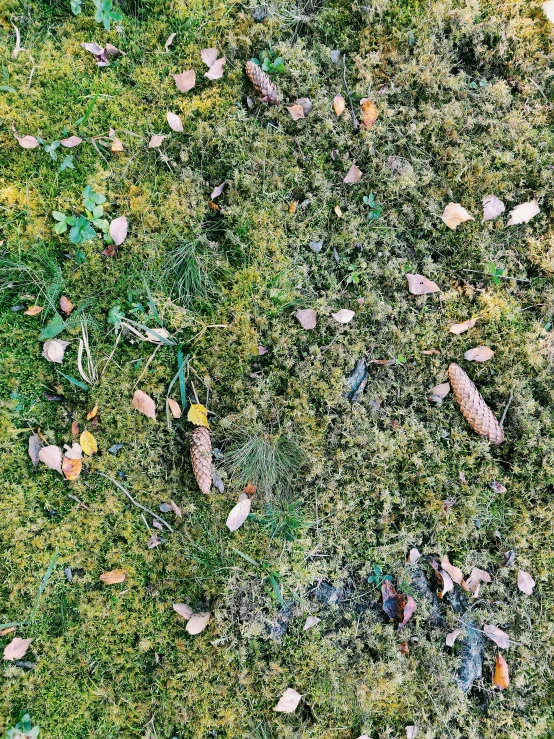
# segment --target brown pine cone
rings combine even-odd
[[[245,67],[246,74],[252,83],[258,93],[262,96],[261,100],[275,105],[279,105],[279,93],[278,89],[267,74],[257,65],[251,61],[247,61]]]
[[[209,494],[212,483],[212,449],[210,433],[208,429],[204,427],[197,427],[192,434],[190,448],[191,459],[193,471],[201,492]]]
[[[462,413],[467,422],[476,433],[488,439],[494,444],[499,445],[505,439],[503,430],[472,381],[459,365],[451,363],[449,367],[449,378],[452,389],[459,404]]]

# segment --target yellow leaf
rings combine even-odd
[[[83,431],[80,437],[80,444],[83,451],[86,455],[91,456],[97,452],[98,448],[96,440],[94,436],[88,431]]]
[[[100,576],[100,580],[107,584],[117,584],[123,582],[126,578],[126,574],[124,571],[117,569],[104,573]]]
[[[39,314],[43,309],[43,307],[35,305],[32,305],[24,311],[24,314],[30,316],[34,316]]]
[[[187,416],[188,420],[192,423],[197,426],[203,426],[209,429],[209,423],[207,417],[207,409],[201,404],[191,404]]]
[[[87,414],[86,419],[89,420],[90,420],[96,416],[98,412],[98,405],[96,404],[92,410]]]
[[[74,480],[78,478],[81,472],[82,468],[82,458],[76,459],[70,458],[66,456],[63,460],[62,470],[64,475],[67,480]]]

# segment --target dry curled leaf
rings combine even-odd
[[[119,247],[125,240],[127,236],[128,228],[128,222],[127,217],[123,215],[112,221],[109,226],[109,231],[110,235],[114,242],[115,246]]]
[[[93,456],[98,450],[97,442],[94,436],[89,431],[85,430],[80,436],[80,444],[83,451],[87,456]]]
[[[451,632],[446,635],[445,642],[446,646],[451,647],[453,646],[457,638],[461,633],[461,629],[460,628],[456,628]]]
[[[164,48],[167,53],[169,49],[169,47],[173,41],[176,36],[176,33],[171,33],[167,39],[164,45]]]
[[[482,199],[483,209],[483,215],[482,224],[497,217],[503,213],[505,209],[505,204],[498,198],[494,195],[487,195]]]
[[[82,458],[71,458],[66,455],[63,459],[62,470],[64,475],[67,480],[74,480],[78,478],[81,473],[82,467]]]
[[[46,341],[43,346],[42,356],[51,362],[62,364],[66,348],[69,346],[69,342],[59,339],[52,339]]]
[[[360,118],[360,124],[363,129],[368,130],[373,126],[379,114],[377,106],[375,102],[367,98],[364,98],[360,100],[361,113]]]
[[[506,689],[509,685],[509,671],[507,663],[503,656],[499,653],[497,656],[494,672],[493,680],[493,684],[501,690]]]
[[[296,316],[302,328],[309,330],[311,329],[315,329],[317,321],[316,313],[315,310],[309,308],[307,309],[301,309],[297,311]]]
[[[461,584],[467,591],[472,592],[474,598],[478,597],[480,589],[482,583],[491,583],[491,577],[488,572],[474,567],[471,572],[467,580],[463,581]]]
[[[181,119],[178,115],[168,111],[167,116],[167,121],[171,129],[176,132],[180,133],[184,131],[183,125]]]
[[[463,573],[461,569],[451,564],[447,555],[442,557],[441,564],[442,569],[446,571],[452,579],[455,584],[461,585],[464,578]]]
[[[188,421],[197,426],[201,426],[209,429],[209,424],[207,416],[207,410],[205,406],[197,403],[198,404],[191,404],[188,412],[187,417]]]
[[[24,315],[33,316],[35,316],[39,314],[43,311],[43,306],[33,305],[31,306],[30,306],[24,311]]]
[[[172,415],[175,418],[180,418],[182,414],[182,412],[179,404],[173,399],[172,398],[168,398],[168,405]]]
[[[336,205],[333,209],[338,218],[342,218],[343,214],[341,209],[339,205]]]
[[[390,581],[391,580],[384,580],[381,585],[381,591],[383,602],[383,609],[390,618],[397,621],[399,629],[405,625],[414,613],[417,607],[415,602],[412,596],[407,596],[402,593],[398,593]]]
[[[83,454],[81,446],[78,442],[73,442],[71,448],[68,444],[64,444],[65,452],[65,457],[72,459],[82,459],[82,454]]]
[[[408,564],[413,564],[418,561],[418,560],[421,556],[421,554],[417,548],[411,548],[408,555],[408,559],[407,560]]]
[[[347,309],[341,309],[335,313],[331,314],[332,316],[338,323],[345,324],[349,323],[355,316],[355,312],[351,310]]]
[[[436,283],[422,275],[406,273],[406,276],[408,283],[409,292],[414,295],[422,295],[440,292],[440,289]]]
[[[274,711],[284,713],[291,713],[295,711],[302,697],[297,691],[288,687],[282,695],[274,709]]]
[[[132,403],[134,408],[148,417],[156,421],[156,416],[155,403],[153,399],[141,390],[136,390],[133,397]]]
[[[333,100],[333,107],[336,115],[339,117],[341,116],[345,109],[345,100],[342,95],[337,94]]]
[[[102,574],[99,579],[103,582],[108,585],[121,583],[125,581],[126,577],[126,574],[123,570],[117,569]]]
[[[223,76],[224,68],[226,61],[226,57],[221,58],[216,60],[204,76],[210,80],[215,80],[219,79]]]
[[[93,408],[88,412],[86,416],[86,420],[90,420],[94,418],[97,415],[98,411],[98,406],[96,403]]]
[[[33,639],[22,639],[16,636],[4,649],[3,656],[5,660],[17,660],[22,658],[27,651]]]
[[[191,69],[178,74],[172,74],[177,88],[180,92],[184,93],[194,88],[195,84],[195,71]]]
[[[193,610],[189,605],[176,603],[177,604],[173,604],[173,609],[175,612],[186,620],[189,620],[193,614]]]
[[[221,195],[227,182],[228,181],[224,181],[220,186],[215,187],[210,196],[210,200],[214,200]]]
[[[494,351],[486,346],[479,346],[464,352],[464,358],[468,361],[473,361],[482,362],[487,361],[494,356]]]
[[[217,59],[218,55],[218,50],[215,48],[208,48],[201,51],[201,58],[206,66],[210,67],[214,64]]]
[[[28,444],[28,453],[34,467],[37,467],[40,461],[39,452],[42,447],[42,442],[40,436],[37,434],[33,434],[29,437]]]
[[[427,397],[430,402],[441,403],[442,401],[450,391],[450,383],[446,382],[433,387],[429,392],[429,394]]]
[[[165,138],[165,136],[160,134],[155,134],[157,135],[152,135],[148,145],[149,148],[158,148],[163,142]]]
[[[525,594],[532,595],[536,583],[530,574],[520,569],[517,574],[517,581],[518,589]]]
[[[117,153],[123,151],[124,151],[124,146],[120,139],[119,140],[116,136],[112,142],[110,148],[113,153]]]
[[[62,450],[56,445],[49,445],[42,447],[39,451],[39,460],[49,468],[57,471],[62,475]]]
[[[533,200],[528,202],[520,204],[510,211],[509,218],[507,224],[508,226],[517,225],[528,222],[541,211],[536,200]]]
[[[467,210],[457,203],[450,202],[446,207],[443,213],[442,218],[443,222],[451,229],[456,229],[461,224],[467,221],[475,219],[467,211]]]
[[[66,148],[74,148],[82,143],[83,139],[75,135],[73,135],[65,139],[60,140],[61,145]]]
[[[240,500],[231,510],[226,521],[226,525],[231,532],[236,530],[241,527],[248,517],[250,513],[251,505],[251,499],[245,494],[244,499]]]
[[[472,318],[460,323],[450,326],[449,331],[455,335],[459,335],[469,330],[474,327],[477,321],[477,318]]]
[[[196,635],[200,633],[204,630],[207,625],[209,621],[211,616],[210,612],[201,612],[203,613],[193,614],[189,619],[186,628],[187,632],[192,635]]]
[[[355,165],[357,164],[352,164],[348,172],[344,178],[343,182],[346,184],[355,184],[359,182],[362,176],[362,171]]]
[[[64,295],[62,295],[59,302],[60,307],[61,311],[66,315],[64,316],[69,316],[74,308],[74,304]]]
[[[306,631],[316,625],[322,620],[316,616],[311,615],[307,617],[303,627],[303,631]]]
[[[503,649],[508,649],[510,642],[509,635],[497,627],[493,625],[486,624],[483,626],[483,630],[487,637],[497,644],[497,646]]]
[[[303,107],[299,104],[296,103],[290,106],[287,106],[287,110],[288,110],[293,120],[296,121],[300,119],[304,119],[305,117],[304,111]]]
[[[409,725],[405,727],[406,737],[406,739],[416,739],[416,738],[418,734],[418,728],[414,725]]]

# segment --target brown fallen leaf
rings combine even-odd
[[[353,164],[344,178],[343,182],[346,184],[355,184],[359,182],[363,174],[359,168],[354,164]]]
[[[123,51],[117,47],[112,44],[108,42],[106,45],[105,50],[109,55],[114,56],[121,55],[126,56],[126,52]]]
[[[295,104],[286,107],[294,121],[296,121],[305,118],[304,109],[300,104]]]
[[[52,339],[46,341],[43,346],[42,356],[51,362],[62,364],[65,351],[69,345],[69,342],[59,339]]]
[[[494,356],[494,351],[486,346],[479,346],[464,352],[464,358],[468,361],[473,361],[482,362],[487,361]]]
[[[209,621],[211,616],[210,612],[201,612],[203,613],[193,614],[189,619],[186,628],[187,632],[192,635],[196,635],[200,633],[204,630],[207,625]]]
[[[226,525],[229,530],[233,532],[240,528],[249,516],[251,508],[251,500],[247,495],[243,494],[244,498],[235,505],[230,512],[226,521]]]
[[[124,151],[124,146],[122,141],[116,137],[115,137],[112,142],[110,148],[113,153],[117,153],[119,152]]]
[[[184,131],[183,125],[181,119],[178,115],[168,111],[166,118],[169,125],[172,130],[176,132],[180,133]]]
[[[440,289],[436,283],[422,275],[406,273],[406,276],[408,283],[409,292],[414,295],[422,295],[440,292]]]
[[[525,594],[532,595],[536,583],[529,573],[519,569],[517,573],[517,581],[518,589]]]
[[[446,635],[445,642],[446,646],[451,647],[453,646],[457,638],[461,633],[461,629],[460,628],[456,628],[451,632]]]
[[[83,139],[75,135],[73,135],[65,139],[60,140],[61,145],[66,148],[74,148],[82,143]]]
[[[126,574],[123,570],[117,569],[102,574],[99,579],[106,584],[110,585],[124,582],[126,578]]]
[[[194,88],[195,84],[195,71],[191,69],[178,74],[172,74],[171,76],[174,78],[177,89],[181,92],[184,93]]]
[[[98,450],[97,442],[94,436],[89,431],[85,430],[80,436],[80,444],[83,451],[87,456],[93,456]]]
[[[74,480],[78,478],[81,473],[82,469],[82,459],[80,458],[77,459],[64,456],[63,460],[62,469],[64,475],[67,480]]]
[[[499,494],[501,494],[507,492],[507,488],[501,483],[497,481],[494,480],[489,483],[489,487],[495,492]]]
[[[338,218],[342,218],[343,214],[341,209],[339,205],[336,205],[333,209]]]
[[[297,691],[291,688],[287,688],[280,698],[277,704],[274,708],[274,711],[284,713],[291,713],[295,711],[302,697]]]
[[[170,504],[171,508],[176,515],[180,518],[182,518],[182,512],[178,505],[171,499],[170,500]]]
[[[409,654],[409,645],[407,641],[403,641],[399,646],[399,651],[403,654]]]
[[[431,350],[423,350],[422,349],[421,354],[426,355],[439,355],[441,351],[433,349]]]
[[[208,48],[201,51],[201,58],[205,65],[211,68],[217,59],[218,55],[218,50],[215,48]]]
[[[15,137],[21,147],[25,149],[34,149],[40,146],[38,139],[36,137],[29,135],[24,136],[20,136],[17,132],[15,128],[12,123],[12,128]]]
[[[156,420],[156,416],[155,403],[153,399],[141,390],[136,390],[133,397],[132,403],[134,408],[153,420]]]
[[[175,612],[186,620],[189,620],[193,614],[193,609],[189,605],[176,603],[177,604],[173,604],[173,609]]]
[[[307,119],[313,107],[313,105],[310,99],[306,97],[302,97],[295,100],[294,103],[300,105],[303,109],[304,115]]]
[[[297,311],[296,316],[300,324],[303,328],[308,330],[315,329],[317,321],[316,311],[308,307],[308,309],[301,309]]]
[[[461,569],[451,564],[449,560],[448,556],[444,555],[441,561],[441,565],[442,569],[446,571],[452,579],[455,584],[461,585],[463,581],[464,577],[463,573]]]
[[[379,114],[377,106],[375,102],[367,98],[364,98],[360,100],[361,113],[360,118],[360,124],[363,129],[368,130],[373,126]]]
[[[86,416],[86,420],[90,420],[94,418],[97,415],[98,411],[98,406],[96,403],[93,408],[88,412]]]
[[[307,617],[303,627],[303,631],[306,631],[316,625],[322,620],[316,616],[311,615]]]
[[[532,218],[540,212],[536,199],[528,202],[520,204],[510,211],[509,218],[507,225],[510,226],[529,222]]]
[[[381,591],[383,602],[383,609],[387,615],[398,623],[398,629],[402,628],[409,620],[417,608],[416,604],[412,596],[407,596],[401,593],[398,593],[392,584],[389,580],[384,580],[381,586]]]
[[[31,305],[33,306],[29,306],[24,312],[24,315],[33,316],[35,316],[39,314],[43,311],[43,307],[36,305]]]
[[[433,387],[429,392],[427,398],[430,402],[441,403],[443,399],[447,396],[451,389],[449,383],[445,382]]]
[[[73,421],[72,423],[71,430],[72,435],[75,436],[80,434],[80,426],[78,422],[77,421]]]
[[[16,627],[14,626],[10,627],[7,627],[3,629],[0,629],[0,637],[6,636],[7,634],[12,633],[16,630]]]
[[[167,53],[169,51],[169,47],[172,43],[177,34],[175,33],[171,33],[167,39],[164,45],[164,48]]]
[[[464,589],[472,593],[474,598],[478,597],[480,589],[482,583],[491,583],[491,577],[488,572],[474,567],[471,572],[467,580],[463,581],[461,584]]]
[[[62,312],[63,312],[65,316],[69,316],[74,308],[74,304],[64,295],[62,295],[59,302],[60,308]]]
[[[109,227],[109,231],[110,235],[114,242],[115,246],[119,247],[123,243],[127,237],[128,227],[128,219],[124,215],[117,218],[110,223]]]
[[[443,222],[451,229],[455,230],[459,225],[469,220],[474,220],[473,216],[470,215],[465,208],[458,204],[451,202],[446,207],[443,213],[442,218]]]
[[[226,63],[226,58],[222,57],[214,62],[208,71],[204,76],[210,80],[215,80],[220,79],[223,75],[224,71],[224,67]]]
[[[345,109],[345,100],[342,95],[337,94],[333,100],[333,107],[336,115],[339,117],[341,116]]]
[[[450,326],[449,331],[455,335],[459,335],[469,330],[474,327],[477,321],[477,318],[472,318],[460,323]]]
[[[503,656],[499,653],[497,656],[493,678],[493,684],[501,690],[506,689],[509,685],[509,672],[507,663]]]
[[[14,660],[21,659],[27,651],[33,639],[22,639],[16,636],[4,649],[3,656],[5,660]]]
[[[347,309],[341,309],[335,313],[331,314],[335,321],[342,324],[346,324],[350,322],[355,316],[355,312],[351,310]]]
[[[294,215],[296,212],[298,204],[298,201],[292,201],[289,205],[288,210],[290,214]]]
[[[82,449],[79,443],[73,442],[71,448],[68,444],[64,444],[65,452],[65,457],[72,459],[82,459],[82,453],[83,455]]]
[[[43,447],[39,451],[39,460],[49,468],[57,471],[62,475],[62,452],[59,446],[53,445],[48,445]]]
[[[152,549],[165,543],[165,539],[162,538],[156,534],[153,534],[149,539],[147,543],[147,547],[148,549]]]
[[[28,453],[34,467],[38,466],[40,461],[39,452],[43,444],[39,435],[37,434],[33,434],[29,437],[28,444]]]
[[[148,148],[158,148],[163,142],[166,136],[159,134],[151,136],[148,146]]]
[[[173,399],[172,398],[168,398],[168,405],[170,410],[173,417],[174,418],[180,418],[182,414],[181,408],[180,407],[178,403]]]
[[[509,635],[497,627],[493,625],[486,624],[483,626],[483,630],[487,637],[497,644],[497,646],[503,649],[508,649],[510,642]]]
[[[494,195],[487,195],[482,199],[483,209],[483,216],[482,223],[492,220],[502,214],[505,210],[505,204],[498,198]]]

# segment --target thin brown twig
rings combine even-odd
[[[173,528],[160,516],[148,508],[137,502],[125,488],[118,482],[114,479],[107,475],[101,472],[97,471],[94,474],[101,476],[108,480],[118,487],[129,499],[136,507],[148,513],[165,525],[169,531],[173,533]]]

